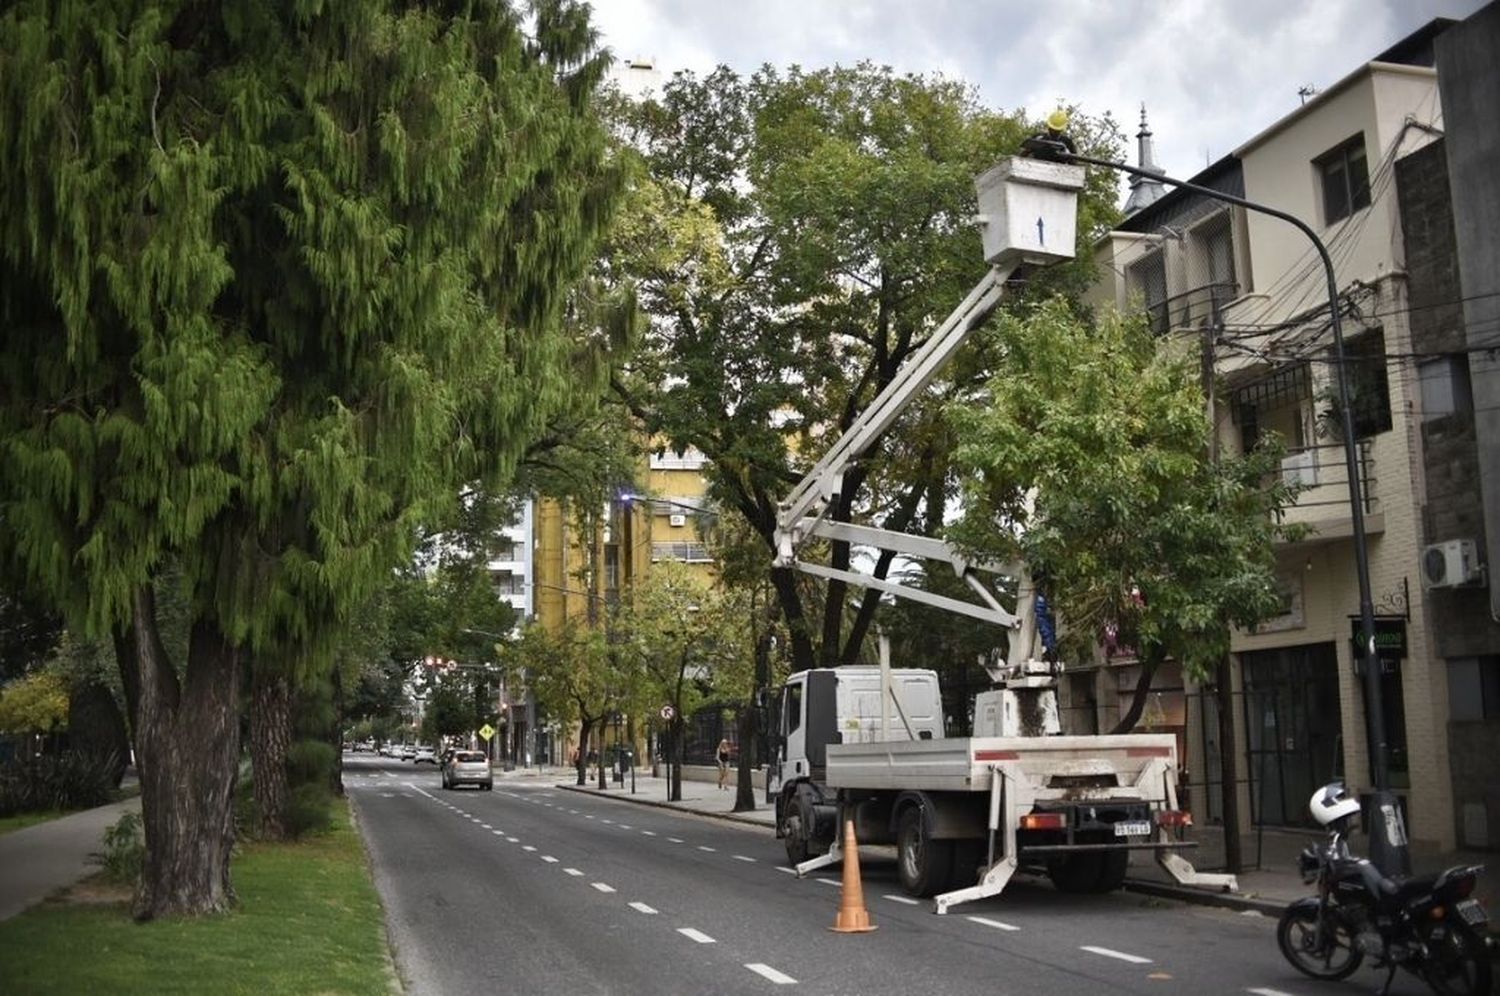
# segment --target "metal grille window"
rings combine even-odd
[[[1353,339],[1346,346],[1346,356],[1349,366],[1348,385],[1354,430],[1357,438],[1365,438],[1392,429],[1392,423],[1383,333],[1377,331]]]
[[[1157,334],[1164,334],[1168,329],[1168,314],[1165,263],[1163,255],[1159,250],[1127,268],[1128,286],[1132,294],[1139,294],[1150,317],[1150,329]]]
[[[509,571],[498,571],[491,574],[493,591],[498,595],[516,595],[524,593],[524,577]]]
[[[1316,160],[1314,164],[1321,181],[1324,205],[1324,224],[1331,225],[1370,205],[1370,191],[1363,133],[1355,136]]]
[[[1305,362],[1282,367],[1259,379],[1235,389],[1233,397],[1232,414],[1241,431],[1242,450],[1247,453],[1255,448],[1266,422],[1265,413],[1295,405],[1309,396],[1309,381],[1308,366]]]
[[[694,563],[702,563],[713,562],[707,547],[704,543],[688,542],[653,542],[651,546],[651,556],[653,561],[676,561]]]

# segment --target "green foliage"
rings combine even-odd
[[[46,754],[27,759],[12,760],[0,766],[0,816],[39,810],[77,810],[102,805],[110,801],[115,785],[114,773],[116,758],[112,755],[88,755],[69,751],[61,754]]]
[[[140,875],[145,855],[144,833],[140,814],[126,811],[117,822],[106,828],[103,838],[103,850],[98,856],[98,860],[108,878],[120,884],[134,885]]]
[[[985,272],[975,214],[974,178],[1036,130],[1025,115],[984,109],[965,84],[861,65],[810,71],[765,69],[746,80],[723,68],[705,78],[679,73],[653,100],[620,106],[617,127],[640,152],[647,178],[636,183],[609,244],[610,273],[631,280],[651,323],[619,392],[649,432],[679,448],[694,444],[711,459],[710,488],[726,510],[750,525],[767,555],[777,503],[813,459],[840,434]],[[879,522],[900,530],[931,531],[941,524],[954,487],[947,473],[951,435],[928,401],[904,415],[892,435],[847,473],[835,518]],[[857,659],[877,603],[873,594],[854,601],[839,582],[822,591],[784,577],[773,579],[797,667]],[[1097,177],[1083,197],[1080,226],[1086,233],[1113,219],[1114,188]],[[1119,148],[1113,121],[1074,115],[1086,148],[1108,157]],[[966,388],[983,376],[982,357],[939,381],[933,393]],[[1061,287],[1081,284],[1085,260],[1071,277],[1055,276]]]
[[[38,672],[15,681],[0,689],[0,732],[16,733],[49,732],[66,725],[68,713],[68,689],[63,677],[51,672]]]
[[[975,553],[1002,561],[1021,555],[1071,630],[1075,655],[1089,652],[1106,623],[1119,626],[1122,641],[1138,648],[1146,659],[1174,658],[1200,676],[1227,651],[1230,625],[1249,626],[1277,612],[1274,547],[1281,513],[1295,495],[1274,471],[1278,454],[1271,448],[1240,458],[1210,459],[1210,433],[1192,349],[1154,339],[1142,321],[1108,317],[1093,325],[1080,321],[1058,300],[1000,320],[990,345],[1002,359],[986,388],[984,404],[954,405],[950,412],[960,443],[955,458],[965,480],[964,517],[951,534]]]

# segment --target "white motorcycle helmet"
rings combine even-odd
[[[1357,800],[1350,795],[1342,782],[1332,782],[1317,790],[1309,801],[1309,810],[1314,819],[1322,826],[1326,827],[1356,815],[1360,812],[1360,806]]]

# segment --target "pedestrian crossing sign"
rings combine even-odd
[[[493,727],[486,723],[478,732],[480,737],[482,737],[485,741],[489,741],[496,732]]]

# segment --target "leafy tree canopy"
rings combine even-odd
[[[1144,660],[1174,658],[1200,676],[1227,651],[1231,625],[1250,626],[1277,611],[1274,542],[1281,533],[1280,512],[1295,496],[1276,472],[1277,454],[1272,447],[1243,457],[1210,458],[1210,428],[1197,375],[1196,350],[1154,338],[1143,321],[1110,315],[1091,325],[1077,318],[1064,302],[1053,300],[999,320],[990,346],[1001,359],[980,404],[953,405],[948,412],[960,442],[954,458],[966,481],[963,518],[951,533],[973,552],[1002,561],[1022,556],[1072,631],[1075,654],[1090,654],[1105,623],[1119,626],[1123,641],[1138,648]]]
[[[49,732],[66,724],[69,703],[68,686],[63,676],[49,672],[38,672],[14,681],[0,689],[0,731],[11,733]]]

